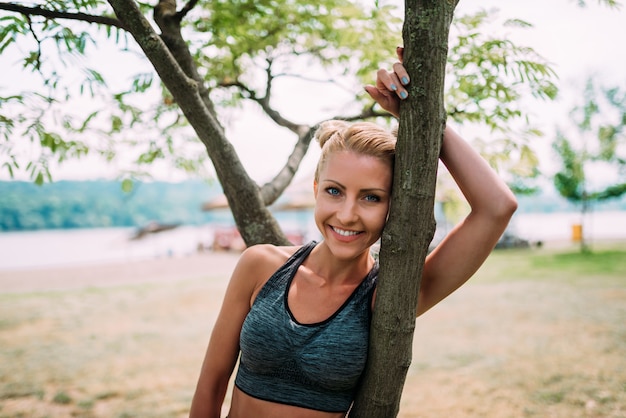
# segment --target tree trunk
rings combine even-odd
[[[405,18],[403,30],[404,49],[404,64],[411,77],[408,100],[401,105],[399,130],[390,216],[382,237],[380,257],[380,268],[376,304],[372,320],[368,361],[361,386],[350,414],[350,418],[388,418],[397,416],[403,387],[411,360],[418,292],[424,261],[435,230],[434,202],[438,160],[445,121],[443,94],[449,29],[458,0],[418,0],[405,2]]]
[[[154,31],[137,6],[136,2],[131,0],[108,0],[118,17],[125,25],[154,67],[163,83],[171,93],[194,130],[207,149],[208,154],[215,168],[217,176],[221,184],[238,227],[246,244],[251,245],[259,243],[272,243],[285,245],[289,243],[276,220],[265,205],[259,187],[247,174],[230,142],[226,139],[223,129],[216,116],[201,80],[196,80],[185,72],[162,40]]]

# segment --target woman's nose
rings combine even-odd
[[[341,223],[346,224],[352,223],[356,221],[358,217],[357,208],[355,202],[347,199],[342,202],[340,207],[337,212],[337,218]]]

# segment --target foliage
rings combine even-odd
[[[517,193],[531,193],[524,179],[538,177],[538,159],[531,146],[531,140],[543,134],[531,122],[521,99],[525,97],[533,97],[539,100],[553,100],[556,96],[558,89],[554,81],[556,74],[543,58],[530,48],[515,44],[505,36],[495,36],[493,30],[497,14],[484,10],[472,15],[459,17],[453,22],[447,79],[448,88],[446,96],[448,113],[454,121],[461,124],[468,123],[485,127],[484,132],[490,139],[476,138],[476,144],[492,165],[510,176],[509,181]],[[532,28],[532,23],[517,19],[503,21],[503,27],[518,30],[528,30]]]
[[[0,30],[0,52],[27,50],[20,58],[24,71],[32,73],[32,88],[0,100],[0,117],[7,121],[0,149],[2,169],[12,175],[18,170],[26,170],[38,184],[52,179],[51,164],[93,153],[117,164],[124,178],[143,178],[155,161],[167,160],[178,169],[204,177],[209,176],[206,151],[196,139],[171,94],[156,82],[154,71],[137,50],[123,23],[115,18],[105,1],[90,0],[68,4],[62,2],[31,8],[16,4],[11,13],[0,16],[4,24]],[[356,118],[370,104],[360,85],[371,82],[376,69],[393,59],[391,51],[400,43],[400,22],[394,7],[344,0],[329,0],[313,5],[304,5],[293,0],[271,1],[238,0],[200,3],[184,16],[182,30],[198,70],[222,119],[231,118],[229,108],[239,108],[245,100],[257,103],[278,125],[290,128],[295,122],[285,119],[290,103],[280,103],[274,98],[291,86],[290,80],[316,84],[332,83],[352,97],[337,104],[335,112],[353,108],[355,114],[343,117]],[[527,113],[518,103],[522,94],[550,100],[556,90],[553,70],[533,50],[489,34],[485,27],[495,19],[494,14],[483,11],[475,15],[458,17],[455,26],[458,35],[451,38],[449,74],[448,108],[455,122],[485,124],[490,130],[509,132],[512,119],[524,119]],[[497,141],[485,147],[493,163],[526,178],[538,163],[526,139],[540,133],[529,128],[524,132],[505,136],[514,140]],[[110,58],[125,63],[126,80],[115,79],[107,68]],[[514,25],[520,29],[531,27],[527,22],[516,21]],[[312,126],[319,121],[303,115],[299,116]],[[140,4],[145,14],[151,11],[147,4]],[[345,106],[351,100],[355,105]]]
[[[604,89],[598,90],[590,78],[583,93],[584,102],[582,106],[575,107],[570,114],[578,130],[578,142],[563,131],[558,131],[553,146],[562,163],[562,169],[555,175],[554,182],[557,189],[566,199],[583,204],[590,201],[599,201],[619,197],[626,192],[626,182],[622,182],[626,171],[626,94],[618,88]],[[598,162],[613,166],[620,175],[614,183],[602,187],[590,185],[588,179],[591,171],[599,166]]]
[[[78,157],[90,152],[108,160],[123,159],[122,176],[143,177],[154,160],[167,160],[177,168],[204,177],[208,176],[205,150],[196,140],[171,93],[154,82],[155,74],[125,31],[124,23],[114,18],[107,2],[91,0],[71,3],[58,2],[31,8],[16,4],[11,13],[0,17],[4,23],[0,30],[0,53],[15,48],[28,51],[20,58],[24,71],[33,73],[34,89],[14,94],[12,103],[0,102],[0,113],[12,126],[0,148],[3,159],[3,167],[10,175],[29,164],[31,178],[39,183],[51,179],[50,161],[62,161],[71,156]],[[307,77],[317,83],[331,81],[350,84],[342,86],[353,91],[360,82],[351,75],[370,74],[398,43],[399,18],[391,16],[392,7],[364,8],[354,2],[343,0],[329,0],[309,6],[290,0],[256,2],[241,0],[198,3],[183,23],[183,30],[197,67],[222,115],[226,116],[225,107],[240,105],[242,99],[256,100],[269,107],[269,113],[278,111],[265,88],[277,80]],[[112,59],[130,64],[122,69],[131,80],[118,81],[111,73],[108,61],[98,61],[100,51]],[[22,152],[19,143],[28,139],[39,156],[32,159],[33,152]],[[40,101],[24,103],[27,97],[35,94]],[[51,135],[56,139],[54,148],[49,147]],[[146,13],[151,11],[147,4],[142,4]],[[23,113],[23,107],[33,110]]]
[[[606,6],[610,8],[617,8],[621,7],[621,3],[616,0],[598,0],[597,2]],[[588,5],[588,1],[582,0],[575,0],[575,1],[579,7],[585,7]]]
[[[593,202],[617,198],[626,193],[626,184],[624,180],[626,172],[626,94],[618,88],[605,89],[596,87],[592,79],[588,79],[583,95],[583,104],[574,108],[569,115],[579,131],[575,138],[558,129],[556,138],[553,143],[553,147],[561,162],[561,170],[554,175],[554,184],[561,195],[571,201],[579,204],[583,215],[588,211],[589,205]],[[609,173],[610,168],[618,175],[611,180],[609,176],[604,175],[602,183],[596,181],[594,185],[590,179],[592,171],[599,169]],[[584,238],[581,243],[582,249],[586,249]]]
[[[493,15],[484,10],[473,15],[465,16],[456,19],[454,26],[457,32],[449,51],[449,61],[455,65],[448,70],[449,87],[447,96],[449,113],[451,117],[459,122],[469,121],[485,123],[492,131],[507,131],[511,119],[524,116],[520,100],[523,95],[528,94],[541,99],[554,99],[558,89],[552,81],[556,74],[533,49],[514,44],[511,40],[498,38],[483,29],[493,19]],[[530,23],[519,20],[509,20],[503,24],[523,29],[533,27]]]

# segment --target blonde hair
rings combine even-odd
[[[315,138],[319,143],[322,151],[317,166],[315,173],[315,182],[319,182],[319,174],[331,154],[343,151],[350,151],[359,154],[374,157],[389,163],[392,170],[394,164],[396,140],[396,132],[391,132],[374,123],[368,122],[361,122],[351,123],[340,120],[331,120],[321,123],[315,134]]]

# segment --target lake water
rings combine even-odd
[[[582,221],[580,213],[528,213],[516,215],[513,220],[511,227],[523,237],[531,241],[566,241],[572,239],[572,226],[576,224],[583,224],[585,239],[594,240],[626,240],[626,211],[598,211],[587,215]]]
[[[118,261],[129,261],[174,256],[183,256],[198,251],[198,244],[211,245],[216,226],[207,224],[200,226],[182,226],[172,230],[150,235],[140,240],[130,240],[135,231],[131,228],[113,228],[70,230],[49,230],[30,232],[0,232],[0,270],[38,268]],[[515,215],[511,225],[511,231],[521,237],[534,242],[569,241],[572,236],[572,225],[580,223],[580,215],[576,213],[527,213]],[[620,211],[594,212],[583,221],[585,237],[590,240],[626,240],[626,212]],[[302,230],[307,239],[318,238],[314,224],[300,218],[287,220],[288,228]]]

